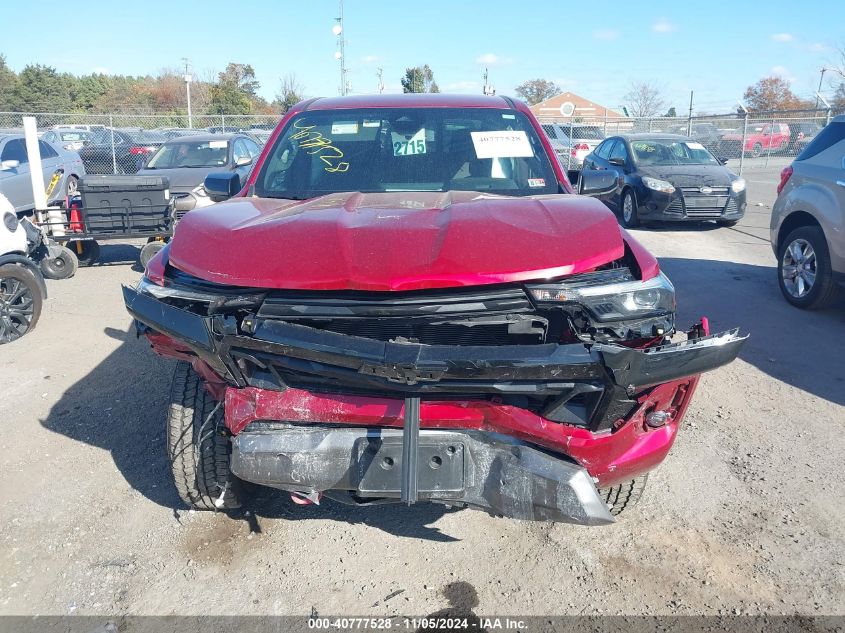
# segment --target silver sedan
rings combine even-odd
[[[33,210],[35,205],[32,193],[29,158],[23,134],[0,134],[0,191],[11,203],[17,212]],[[77,153],[40,139],[39,146],[48,205],[55,205],[77,191],[78,179],[86,173],[83,163]]]

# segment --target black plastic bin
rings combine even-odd
[[[169,180],[165,177],[151,176],[99,175],[91,175],[80,178],[79,189],[81,197],[81,216],[85,234],[93,238],[113,236],[124,236],[129,237],[171,233],[173,221],[169,195]]]

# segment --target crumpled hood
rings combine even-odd
[[[282,289],[391,291],[487,284],[551,278],[588,270],[623,256],[625,246],[615,218],[598,200],[572,195],[517,198],[466,192],[336,193],[304,201],[241,197],[188,213],[180,222],[170,247],[169,264],[191,275],[220,284]]]
[[[659,166],[650,165],[639,167],[640,176],[647,176],[671,182],[676,187],[727,186],[737,177],[730,169],[721,165],[687,165]]]

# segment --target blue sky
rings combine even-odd
[[[820,67],[840,61],[836,48],[845,46],[845,0],[781,1],[644,2],[639,3],[485,0],[345,0],[346,57],[353,92],[377,91],[376,69],[383,67],[387,91],[401,91],[399,80],[407,66],[429,63],[443,92],[481,92],[483,68],[489,67],[491,84],[502,94],[513,94],[513,88],[526,79],[541,77],[556,81],[561,87],[613,108],[622,104],[631,80],[646,80],[660,87],[668,103],[683,113],[688,107],[689,91],[694,89],[696,112],[732,111],[747,85],[773,72],[792,80],[795,93],[810,98],[817,88]],[[153,0],[125,3],[90,0],[71,22],[66,38],[50,20],[50,38],[34,37],[24,28],[4,28],[0,48],[15,71],[33,61],[78,74],[102,71],[126,74],[154,74],[161,68],[178,66],[182,57],[190,57],[195,73],[202,77],[223,69],[229,60],[253,65],[264,97],[273,98],[282,75],[295,73],[309,96],[338,94],[340,64],[334,59],[335,39],[330,30],[338,13],[338,0],[283,1]],[[46,25],[28,3],[2,1],[2,22],[38,28]],[[49,44],[31,48],[32,41]]]

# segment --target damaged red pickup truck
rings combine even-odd
[[[733,361],[745,340],[734,331],[710,336],[704,321],[674,344],[675,291],[652,256],[627,233],[600,201],[575,195],[537,121],[523,103],[500,97],[423,95],[314,99],[297,105],[281,120],[245,184],[233,173],[209,175],[205,189],[221,203],[185,215],[169,245],[151,261],[138,287],[124,287],[125,305],[158,354],[178,359],[168,422],[173,477],[182,500],[195,508],[226,509],[240,505],[245,481],[286,490],[301,504],[326,498],[353,504],[428,501],[476,508],[507,517],[594,525],[607,523],[640,495],[646,476],[668,453],[701,373]]]

